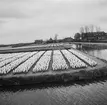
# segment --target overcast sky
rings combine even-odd
[[[107,33],[107,0],[0,0],[0,44],[16,43],[25,42],[31,42],[35,40],[36,39],[47,39],[51,37],[54,38],[54,36],[57,32],[58,36],[59,34],[58,38],[63,38],[69,36],[73,37],[76,32],[78,32],[80,27],[86,25],[90,25],[92,24],[96,26],[100,26],[102,30],[106,31]]]

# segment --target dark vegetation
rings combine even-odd
[[[92,25],[91,26],[87,26],[83,27],[80,28],[80,33],[76,33],[74,37],[74,41],[76,41],[79,42],[77,41],[82,42],[107,42],[107,33],[105,33],[105,32],[100,30],[100,27],[96,27]]]

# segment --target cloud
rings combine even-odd
[[[107,5],[107,0],[99,0],[99,2],[98,2],[101,7],[105,8]]]
[[[0,19],[0,24],[2,24],[6,22],[2,20],[1,21]]]
[[[14,4],[8,3],[0,2],[0,18],[16,18],[25,17],[25,15],[22,11],[24,10],[21,11],[16,3]]]
[[[106,17],[102,17],[100,20],[106,24],[107,20],[107,15]]]
[[[0,17],[3,18],[25,18],[29,17],[27,18],[31,17],[30,18],[36,15],[40,14],[42,8],[43,11],[44,3],[42,0],[41,2],[37,0],[25,0],[27,1],[23,0],[9,0],[9,3],[8,0],[2,0],[4,1],[0,0]]]
[[[80,27],[85,25],[89,25],[92,24],[100,26],[101,24],[101,28],[105,29],[105,32],[107,29],[103,27],[107,27],[105,24],[106,22],[107,24],[105,16],[106,17],[107,17],[106,12],[107,8],[102,8],[102,4],[100,4],[101,0],[0,0],[0,43],[15,43],[29,41],[33,41],[36,39],[42,39],[40,38],[46,39],[50,37],[54,37],[54,34],[58,33],[59,35],[59,37],[64,37],[69,36],[73,37],[74,33],[78,32]]]

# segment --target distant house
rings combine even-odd
[[[73,40],[73,38],[69,37],[67,37],[63,39],[63,42],[72,42]]]
[[[88,33],[82,33],[81,36],[81,40],[84,41],[100,41],[107,40],[107,33],[103,32],[90,32]]]
[[[35,40],[35,42],[33,43],[38,44],[42,44],[43,42],[43,40]]]

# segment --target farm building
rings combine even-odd
[[[103,41],[107,40],[107,33],[103,32],[90,32],[88,33],[82,33],[81,36],[81,40],[84,41]]]

